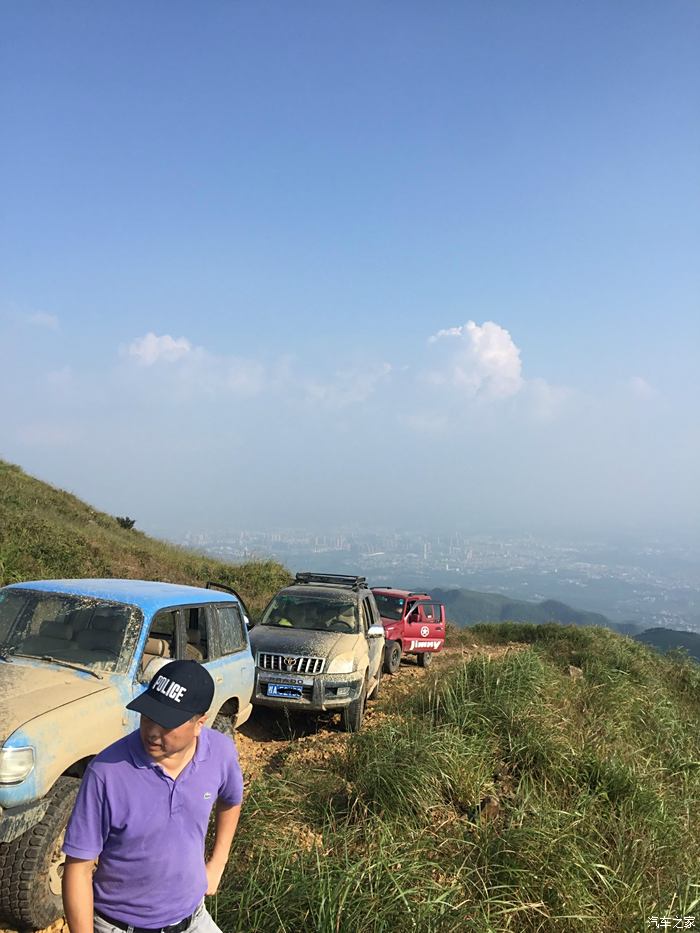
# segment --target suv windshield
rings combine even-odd
[[[359,630],[357,608],[355,602],[342,595],[337,597],[325,596],[312,596],[303,594],[281,593],[276,596],[268,606],[261,620],[261,625],[288,627],[311,630],[356,634]]]
[[[141,611],[133,606],[87,597],[37,591],[8,589],[0,593],[0,649],[5,656],[20,655],[41,658],[51,658],[66,664],[106,671],[126,670],[133,647],[132,639],[124,639],[129,627],[133,630],[141,625]]]
[[[405,604],[405,598],[396,596],[383,594],[375,592],[374,595],[381,617],[394,621],[400,621],[403,615]]]

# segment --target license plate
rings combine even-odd
[[[267,696],[289,698],[299,699],[303,696],[301,685],[285,683],[268,683],[267,690]]]

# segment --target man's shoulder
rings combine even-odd
[[[117,740],[98,753],[90,764],[93,770],[99,771],[103,769],[103,766],[109,766],[121,763],[129,765],[133,764],[133,760],[131,748],[134,732]]]
[[[206,727],[202,730],[209,751],[209,755],[214,757],[228,759],[233,756],[237,758],[237,750],[235,742],[232,736],[224,733],[212,728]]]

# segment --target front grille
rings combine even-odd
[[[321,674],[324,664],[324,659],[311,657],[259,652],[257,656],[257,665],[260,669],[289,673],[312,674]]]

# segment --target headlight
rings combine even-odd
[[[329,674],[344,674],[353,673],[355,669],[354,659],[342,656],[331,660],[325,672]]]
[[[21,783],[30,773],[34,766],[34,747],[25,747],[15,748],[2,747],[0,751],[0,784],[14,784]]]

